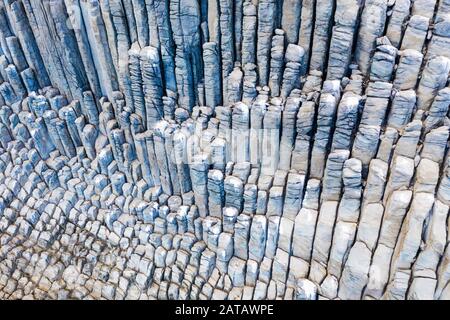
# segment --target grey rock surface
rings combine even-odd
[[[146,299],[261,299],[332,300],[384,299],[407,300],[450,299],[450,248],[449,244],[450,170],[448,153],[450,86],[450,2],[430,0],[316,0],[170,0],[4,0],[0,2],[0,299],[97,299],[101,300]]]

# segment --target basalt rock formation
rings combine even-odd
[[[0,299],[450,299],[450,159],[448,155],[450,88],[450,0],[2,0],[0,4]]]

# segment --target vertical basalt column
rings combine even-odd
[[[53,122],[56,129],[60,138],[62,145],[64,149],[64,152],[67,157],[72,158],[76,156],[76,149],[70,136],[70,134],[64,121],[58,118],[54,119],[50,121]]]
[[[224,140],[225,143],[224,148],[224,161],[223,166],[225,166],[227,162],[231,160],[231,147],[232,135],[231,137],[232,129],[231,131],[232,123],[232,111],[230,107],[219,107],[215,110],[216,112],[216,116],[219,121],[219,130],[218,137]]]
[[[37,92],[39,88],[39,84],[33,69],[29,68],[28,68],[23,71],[20,74],[21,77],[28,94],[30,94],[33,92]]]
[[[360,299],[367,283],[371,257],[376,245],[378,238],[380,225],[384,212],[384,208],[381,202],[384,190],[388,168],[388,163],[378,159],[371,160],[361,206],[361,212],[355,242],[349,252],[347,260],[341,273],[341,277],[339,283],[338,296],[341,298],[352,299]]]
[[[249,256],[249,249],[250,231],[252,223],[252,219],[250,215],[243,214],[238,215],[236,223],[234,227],[234,252],[235,256],[239,258],[244,260],[248,260]]]
[[[399,48],[403,34],[404,30],[404,26],[409,16],[410,12],[411,0],[399,0],[395,2],[393,7],[391,16],[390,16],[386,31],[386,35],[389,39],[394,47]]]
[[[365,3],[361,16],[357,42],[355,52],[355,59],[361,71],[365,76],[369,72],[370,60],[373,54],[376,44],[376,39],[380,37],[384,31],[386,19],[387,5],[387,0],[370,0]]]
[[[221,34],[220,41],[221,54],[222,70],[222,76],[223,84],[222,88],[223,92],[223,96],[226,100],[227,96],[228,86],[228,76],[233,70],[235,58],[234,28],[234,0],[219,0],[220,8],[220,30]],[[227,104],[227,101],[224,102]]]
[[[389,201],[391,194],[398,190],[401,190],[401,188],[410,184],[414,168],[414,164],[411,158],[403,156],[394,156],[392,162],[389,179],[387,182],[384,194],[383,201],[385,204]]]
[[[131,91],[132,103],[133,104],[128,106],[130,109],[143,119],[146,119],[146,107],[144,99],[143,84],[143,73],[141,69],[141,59],[140,55],[141,49],[139,44],[140,43],[136,42],[132,44],[131,48],[128,52],[129,59],[128,64],[129,75]]]
[[[5,55],[0,55],[0,82],[4,83],[5,79],[7,79],[7,76],[5,72],[6,67],[9,65],[9,62]]]
[[[50,157],[50,153],[56,149],[52,142],[49,135],[43,118],[37,118],[35,122],[34,127],[30,129],[30,134],[34,142],[35,147],[39,153],[42,159],[46,160]]]
[[[433,56],[442,55],[450,59],[450,53],[446,52],[445,50],[441,50],[442,47],[446,47],[450,42],[450,31],[447,27],[450,19],[450,16],[443,14],[445,10],[441,11],[441,15],[439,9],[434,20],[434,25],[432,29],[432,36],[428,44],[427,49],[427,59]]]
[[[106,145],[108,146],[100,150],[97,157],[99,166],[99,169],[100,173],[109,176],[109,168],[111,163],[113,162],[114,158],[111,145]],[[125,177],[123,173],[119,175],[123,176],[123,180],[125,180]],[[120,193],[122,192],[121,190]]]
[[[395,76],[393,83],[394,88],[401,90],[415,89],[423,58],[423,54],[415,50],[406,49],[402,53],[400,57]]]
[[[176,94],[170,92],[171,96],[164,96],[163,98],[164,112],[164,119],[168,121],[170,120],[174,120],[175,119],[176,101]]]
[[[54,96],[50,98],[49,97],[49,102],[52,109],[58,112],[63,107],[68,105],[68,103],[67,98],[61,95],[58,94]]]
[[[154,147],[157,163],[160,173],[160,179],[163,192],[167,195],[172,195],[173,190],[171,180],[171,174],[169,170],[169,167],[167,155],[165,147],[165,131],[167,128],[168,124],[166,121],[162,120],[155,125],[153,139],[154,143]]]
[[[223,173],[219,170],[210,170],[208,173],[208,181],[207,185],[208,191],[208,198],[209,214],[214,217],[221,218],[222,216],[222,207],[224,206],[225,200],[224,180]]]
[[[14,27],[24,52],[24,54],[30,67],[32,67],[35,71],[41,87],[47,86],[51,83],[43,60],[31,28],[23,5],[19,0],[12,3],[10,12],[13,17]]]
[[[389,278],[389,269],[380,267],[383,265],[382,258],[391,260],[398,236],[401,229],[402,222],[406,215],[409,207],[412,196],[412,192],[408,190],[397,190],[392,193],[390,198],[386,204],[385,212],[383,216],[378,243],[373,255],[372,262],[370,267],[368,283],[363,297],[381,298]]]
[[[69,106],[62,108],[59,113],[60,114],[60,118],[65,120],[66,121],[68,130],[75,146],[76,147],[82,146],[81,145],[81,140],[77,129],[75,123],[77,116],[73,108]]]
[[[410,122],[413,111],[416,104],[416,94],[414,90],[404,90],[396,93],[391,103],[391,106],[388,118],[387,119],[387,125],[396,129],[401,130],[406,124]]]
[[[179,105],[190,113],[196,103],[197,99],[196,89],[199,82],[202,68],[200,58],[201,53],[199,29],[200,21],[200,10],[198,2],[193,0],[176,0],[170,2],[170,19],[174,40],[176,46],[175,59],[175,74],[179,98]]]
[[[243,73],[240,66],[239,66],[237,62],[236,65],[234,69],[230,74],[228,78],[228,88],[227,93],[228,95],[226,101],[230,104],[234,104],[240,101],[242,101],[243,89]]]
[[[362,0],[346,0],[344,1],[337,1],[334,16],[334,24],[330,41],[329,55],[327,69],[327,80],[340,80],[347,74],[354,43],[354,35],[357,30],[357,20]]]
[[[120,171],[125,174],[127,178],[127,182],[132,182],[132,178],[127,169],[125,162],[126,160],[124,146],[126,142],[125,140],[125,136],[122,130],[115,128],[109,131],[109,135],[110,143],[112,147],[112,151],[115,159],[117,163],[117,166]]]
[[[257,87],[258,77],[257,70],[257,66],[254,64],[245,64],[244,68],[243,89],[242,100],[245,103],[249,105],[255,100],[258,94]]]
[[[137,38],[141,48],[149,45],[149,24],[148,17],[147,13],[146,0],[132,0],[134,17],[135,17],[137,34]]]
[[[305,184],[305,175],[292,172],[288,174],[288,176],[286,184],[286,188],[284,202],[282,213],[282,217],[290,220],[294,221],[298,213],[302,206],[302,202],[304,194]]]
[[[122,3],[124,11],[126,17],[126,21],[128,25],[128,29],[130,34],[130,39],[132,43],[136,42],[138,39],[138,35],[136,25],[136,21],[134,15],[134,13],[133,0],[121,0]]]
[[[208,41],[213,42],[220,44],[221,35],[220,16],[220,0],[206,0],[207,2],[207,14],[208,36]]]
[[[419,1],[414,1],[412,8],[412,14],[416,14],[419,13],[426,17],[430,19],[434,17],[436,2],[438,1],[432,0],[417,0]]]
[[[243,198],[244,202],[243,207],[243,213],[246,214],[252,215],[256,213],[257,199],[257,194],[258,190],[256,185],[249,183],[245,185],[244,190]]]
[[[225,207],[235,207],[240,213],[242,210],[244,185],[243,181],[239,178],[233,176],[229,176],[224,179],[225,202]]]
[[[161,184],[160,174],[160,170],[158,165],[155,151],[154,138],[153,132],[148,130],[144,134],[146,142],[148,155],[149,160],[152,174],[152,176],[155,186],[160,186]]]
[[[266,216],[278,216],[278,217],[282,215],[283,206],[284,194],[284,186],[281,186],[275,185],[270,188],[267,206]],[[275,245],[276,247],[276,243],[275,241]]]
[[[212,142],[210,146],[211,154],[211,163],[214,169],[221,170],[219,171],[224,171],[226,164],[226,157],[227,151],[226,144],[226,140],[220,137],[216,137]]]
[[[450,59],[442,56],[438,56],[430,59],[423,70],[421,78],[417,88],[417,105],[418,109],[427,111],[429,109],[432,102],[435,97],[440,89],[444,88],[447,81],[448,76],[450,69]]]
[[[424,45],[430,23],[430,19],[419,15],[413,15],[409,20],[405,31],[403,35],[402,43],[400,48],[401,50],[408,49],[416,50],[421,52]]]
[[[0,124],[0,135],[1,133],[0,140],[0,146],[4,149],[6,149],[9,143],[10,142],[14,139],[13,138],[10,133],[8,128],[5,124],[1,123]]]
[[[336,98],[331,93],[322,93],[319,104],[317,120],[317,129],[311,154],[311,164],[310,175],[314,178],[321,179],[323,175],[325,164],[325,162],[332,126],[334,122],[337,106]]]
[[[260,0],[258,3],[258,13],[257,36],[257,52],[256,59],[259,71],[259,83],[262,87],[268,85],[270,60],[269,62],[272,37],[275,27],[277,8],[276,0]]]
[[[143,177],[149,187],[153,187],[154,183],[149,156],[147,148],[146,139],[145,133],[139,133],[134,135],[134,138],[137,158],[141,165]]]
[[[95,97],[91,91],[84,91],[83,94],[82,111],[89,123],[95,126],[99,126],[99,114],[97,105],[95,99]]]
[[[233,244],[233,235],[227,232],[222,232],[219,237],[218,243],[217,254],[217,268],[222,272],[227,275],[229,271],[228,268],[230,259],[233,257],[233,253],[234,249]]]
[[[58,132],[57,125],[56,127],[57,113],[53,110],[46,110],[42,116],[46,125],[50,137],[52,142],[56,148],[60,151],[60,153],[64,155],[65,153],[65,147],[63,144]]]
[[[284,109],[282,113],[282,128],[280,146],[280,156],[279,169],[288,171],[290,169],[292,152],[294,147],[296,135],[296,126],[297,114],[300,107],[301,101],[300,97],[295,95],[294,92],[286,101]]]
[[[293,44],[289,44],[286,50],[285,59],[285,68],[283,74],[282,85],[280,94],[282,98],[286,99],[291,93],[295,89],[300,89],[301,85],[301,77],[303,76],[302,69],[305,62],[304,60],[305,56],[305,50],[301,47]]]
[[[4,7],[0,7],[0,47],[2,50],[2,52],[8,60],[13,60],[9,51],[9,47],[7,43],[6,38],[13,36],[10,26],[8,22],[7,14]]]
[[[78,0],[64,0],[65,5],[68,16],[68,23],[70,23],[70,28],[72,28],[75,36],[80,54],[89,84],[90,84],[90,88],[97,99],[102,96],[102,93],[100,85],[92,55],[86,29],[82,14],[80,5]]]
[[[150,47],[146,47],[141,50],[141,67],[143,87],[143,91],[145,103],[144,117],[142,119],[146,121],[146,127],[151,130],[159,120],[164,118],[163,92],[163,85],[162,83],[159,54],[156,48]]]
[[[342,177],[345,160],[346,162],[349,157],[350,153],[348,150],[337,150],[330,153],[327,159],[324,174],[322,181],[322,186],[321,201],[338,201],[340,200],[342,185]]]
[[[208,173],[208,169],[209,165],[207,155],[205,154],[198,154],[192,159],[192,163],[189,164],[192,187],[194,193],[195,201],[199,211],[200,217],[206,217],[208,214],[208,192],[207,187]]]
[[[65,5],[62,0],[50,0],[48,5],[50,9],[48,13],[52,19],[54,30],[56,30],[54,37],[58,39],[61,50],[60,55],[64,64],[64,75],[67,80],[71,96],[75,99],[82,99],[82,92],[88,89],[89,83],[85,71],[74,33],[72,29],[69,29],[70,24],[66,23],[69,19]]]
[[[125,174],[132,185],[136,186],[138,181],[142,179],[142,174],[140,166],[140,164],[135,162],[134,161],[135,165],[133,167],[133,162],[136,158],[133,146],[128,143],[124,143],[123,145],[124,163]]]
[[[93,161],[96,157],[95,142],[98,135],[98,130],[92,124],[89,124],[85,125],[80,135],[84,147],[87,155],[89,159]]]
[[[337,297],[337,287],[341,274],[345,260],[353,244],[357,228],[358,219],[360,214],[360,208],[361,192],[362,188],[361,183],[361,173],[362,167],[360,161],[352,158],[345,162],[342,175],[344,190],[338,209],[335,227],[327,270],[328,274],[323,284],[329,282],[333,284],[328,296],[329,299]]]
[[[281,116],[281,100],[276,98],[272,99],[271,103],[264,116],[263,125],[263,131],[261,151],[261,174],[266,175],[274,175],[279,163],[280,149],[280,138]]]
[[[314,70],[325,71],[327,54],[328,50],[329,43],[334,10],[335,5],[334,1],[330,0],[316,0],[315,7],[314,31],[311,49],[311,56],[310,61],[309,70]]]
[[[272,37],[270,66],[269,81],[268,85],[269,85],[271,92],[271,96],[276,97],[280,95],[280,89],[283,75],[284,59],[285,37],[285,32],[280,29],[276,29],[273,37]]]
[[[118,77],[114,66],[117,65],[114,60],[108,45],[108,35],[105,28],[105,23],[102,18],[102,14],[99,1],[82,1],[80,4],[82,14],[86,29],[94,64],[98,75],[99,81],[103,94],[105,94],[112,100],[114,91],[118,90],[119,84]],[[127,52],[129,48],[125,48],[126,52]]]
[[[342,170],[345,162],[349,156],[349,150],[337,150],[334,152],[330,153],[327,162],[323,179],[323,184],[321,198],[321,204],[317,223],[311,260],[311,265],[309,275],[309,279],[317,283],[321,283],[326,276],[328,259],[331,246],[338,205],[341,196],[342,182]]]
[[[243,12],[242,37],[242,66],[246,66],[248,64],[255,64],[256,60],[256,47],[257,13],[257,7],[253,4],[252,0],[244,0],[243,7]]]
[[[100,100],[101,110],[102,110],[99,115],[99,129],[101,133],[105,136],[107,136],[108,135],[107,126],[108,121],[114,119],[114,111],[111,102],[103,100]]]
[[[11,36],[6,38],[6,43],[8,47],[11,56],[11,60],[18,70],[20,72],[27,68],[28,66],[25,56],[23,52],[19,41],[17,37],[13,36]]]
[[[149,18],[154,16],[157,25],[157,29],[160,46],[162,67],[163,71],[164,86],[167,97],[177,93],[177,87],[175,73],[175,64],[174,59],[175,55],[174,48],[174,41],[172,35],[172,28],[170,23],[169,10],[169,5],[168,1],[162,0],[147,0],[147,9],[149,16]],[[150,41],[151,45],[155,47],[155,41],[151,36]],[[150,30],[150,35],[153,36],[153,30]],[[155,12],[152,14],[149,12]]]
[[[249,161],[249,128],[250,114],[248,106],[243,103],[239,102],[233,106],[232,111],[232,121],[231,144],[231,161],[236,163],[245,162]]]
[[[28,22],[29,24],[29,38],[34,40],[40,53],[42,60],[52,84],[56,86],[70,98],[72,98],[72,92],[73,86],[70,86],[66,77],[64,65],[68,61],[65,61],[64,50],[54,23],[50,6],[50,1],[41,2],[41,1],[28,0],[26,1],[12,3],[9,11],[13,16],[18,15],[22,17],[10,19],[16,22],[12,24],[19,24],[19,19],[25,29]],[[28,21],[22,18],[28,16]],[[69,64],[67,70],[72,69]]]
[[[235,55],[235,61],[239,61],[240,62],[242,58],[242,53],[243,27],[243,13],[244,7],[243,7],[245,0],[235,0],[234,3],[234,41],[235,49],[234,47]]]
[[[144,131],[141,118],[134,113],[135,114],[130,114],[129,118],[130,120],[130,129],[133,136],[139,133],[143,133]]]
[[[42,117],[45,111],[50,109],[50,107],[47,100],[44,96],[40,95],[32,94],[34,95],[29,96],[27,101],[29,110],[33,112],[36,117]],[[64,117],[59,117],[62,118]]]
[[[181,193],[179,175],[177,171],[176,161],[174,151],[174,146],[173,142],[174,138],[174,131],[176,130],[177,126],[173,124],[169,124],[164,133],[165,141],[165,147],[169,173],[170,171],[170,177],[172,188],[172,195],[181,195]]]
[[[431,160],[438,163],[441,166],[445,161],[446,142],[448,138],[449,134],[449,129],[448,125],[446,125],[432,130],[426,134],[423,148],[421,152],[421,157]]]
[[[361,99],[361,96],[353,94],[352,92],[346,92],[342,97],[339,103],[336,119],[335,125],[335,129],[331,146],[331,151],[338,149],[349,150],[352,144],[353,140],[353,135],[356,129],[356,123],[357,125],[359,107]]]
[[[308,69],[311,55],[310,51],[314,26],[315,4],[317,0],[302,0],[302,8],[301,13],[299,34],[298,45],[305,49],[305,53],[304,64],[302,68],[302,72],[305,73],[309,70]]]
[[[412,296],[414,289],[413,284],[420,274],[420,270],[413,269],[413,262],[419,262],[418,257],[419,251],[421,247],[427,239],[423,239],[424,223],[431,213],[435,200],[434,196],[439,177],[439,164],[427,158],[422,158],[416,170],[416,179],[414,185],[414,197],[402,224],[398,238],[392,256],[391,265],[386,289],[383,295],[384,298],[394,299],[399,298],[405,299],[408,291],[408,297]],[[398,279],[404,278],[412,282],[410,287],[402,284]],[[424,173],[427,175],[426,182],[423,178]],[[426,295],[428,290],[423,290],[422,294]],[[418,273],[411,274],[411,271],[418,271]],[[428,294],[431,298],[434,293]],[[430,278],[433,278],[431,273]]]
[[[189,167],[187,156],[187,145],[186,141],[187,139],[186,135],[180,130],[179,131],[175,131],[173,139],[173,143],[175,163],[177,168],[178,177],[180,185],[180,190],[183,195],[189,193],[192,189],[190,176]]]
[[[442,279],[436,270],[438,270],[438,266],[441,259],[443,257],[447,233],[447,231],[445,227],[449,209],[447,205],[438,200],[435,200],[429,224],[430,228],[425,237],[425,248],[421,248],[416,260],[413,265],[412,270],[412,281],[407,296],[408,299],[416,299],[431,300],[440,295],[441,287],[438,283],[438,279]],[[427,290],[422,288],[431,288]]]
[[[426,131],[428,131],[437,127],[443,122],[446,115],[447,115],[450,104],[450,87],[447,87],[440,90],[437,94],[430,107],[428,116],[424,122],[424,127]]]
[[[313,129],[315,113],[315,102],[311,101],[303,102],[298,112],[296,122],[296,129],[297,135],[296,135],[294,148],[292,152],[291,164],[291,168],[296,170],[301,173],[306,174],[309,169],[309,160],[311,145],[311,141],[313,134]]]
[[[281,259],[279,261],[275,255],[277,249],[277,245],[279,237],[279,233],[280,217],[276,215],[272,215],[267,218],[268,221],[267,236],[265,252],[265,259],[273,259],[279,263]],[[275,267],[273,267],[274,271],[275,273]]]
[[[386,128],[384,132],[380,138],[381,142],[377,152],[377,159],[379,159],[385,161],[389,163],[391,160],[393,152],[392,148],[398,139],[399,134],[397,130],[391,127],[386,127]]]
[[[164,8],[157,7],[161,4],[156,0],[145,0],[146,11],[148,23],[148,32],[149,34],[148,45],[155,47],[159,49],[162,49],[160,34],[163,38],[162,34],[165,32],[162,29],[166,28],[166,25],[163,25],[166,21],[169,25],[170,30],[170,23],[168,19],[166,20],[167,17],[161,16],[157,18],[157,14],[164,15],[168,13],[169,4],[167,2],[163,3]],[[159,23],[158,18],[161,18],[163,22],[162,26],[157,23]],[[158,13],[156,10],[163,10]],[[176,93],[176,90],[172,92]]]
[[[208,42],[203,45],[204,76],[205,88],[205,99],[206,105],[214,109],[217,105],[222,105],[222,82],[221,73],[219,69],[218,71],[218,66],[220,66],[220,54],[218,48],[217,43],[213,42]]]
[[[384,82],[371,82],[365,93],[368,97],[365,103],[364,109],[352,149],[352,157],[359,159],[363,165],[363,170],[365,170],[369,164],[371,159],[375,156],[378,148],[381,125],[384,121],[386,114],[392,89],[392,84]]]
[[[251,224],[250,235],[248,246],[248,250],[249,258],[256,261],[256,262],[261,263],[263,259],[264,255],[267,236],[267,228],[268,222],[266,217],[262,215],[257,215],[253,217]]]
[[[300,24],[300,20],[302,7],[302,0],[284,0],[283,2],[281,22],[282,29],[286,31],[286,39],[287,43],[292,44],[297,44],[298,40]]]
[[[7,79],[12,87],[14,91],[16,97],[23,99],[26,95],[27,91],[23,83],[20,75],[18,72],[17,68],[13,65],[9,65],[5,70],[7,77]]]
[[[124,94],[126,103],[132,110],[134,110],[132,82],[131,84],[129,64],[130,64],[129,49],[137,40],[135,36],[132,37],[133,30],[129,29],[129,19],[126,6],[130,6],[131,4],[129,0],[127,5],[120,0],[114,0],[107,2],[100,2],[103,19],[108,36],[109,45],[118,80],[119,87]]]
[[[4,122],[2,123],[8,126],[9,124],[9,117],[13,114],[13,110],[10,107],[3,104],[1,108],[0,106],[0,122]]]
[[[390,82],[391,80],[394,69],[396,63],[397,49],[389,44],[384,44],[377,46],[377,49],[373,57],[370,72],[370,81],[383,81]]]
[[[19,99],[16,95],[13,88],[9,82],[2,82],[4,83],[0,84],[0,93],[6,105],[10,106],[19,100]]]

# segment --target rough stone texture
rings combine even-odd
[[[341,0],[258,0],[89,0],[5,0],[0,3],[0,299],[299,299],[450,299],[450,239],[448,214],[450,205],[450,159],[448,155],[450,86],[450,2],[446,0]]]

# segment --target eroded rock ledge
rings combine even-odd
[[[450,69],[450,0],[279,0],[3,0],[0,11],[0,299],[450,299],[450,234],[449,230],[450,172],[448,152],[450,88],[447,83]]]

